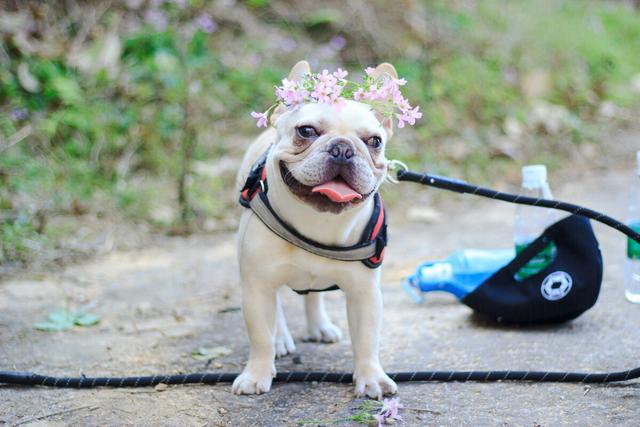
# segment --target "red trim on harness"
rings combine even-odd
[[[263,183],[266,182],[266,167],[263,167],[261,173],[261,180],[258,184],[255,190],[249,196],[249,192],[250,188],[245,188],[241,193],[242,200],[243,199],[247,201],[251,201],[261,190],[263,188],[261,182]]]
[[[383,203],[382,198],[379,198],[380,205],[380,209],[378,217],[375,225],[373,229],[369,238],[369,241],[377,240],[376,239],[381,229],[384,222],[385,216],[385,212]],[[375,265],[378,265],[382,263],[384,256],[385,248],[383,248],[379,255],[368,258],[370,259],[367,260]]]
[[[369,240],[374,240],[377,236],[381,228],[384,221],[384,216],[385,214],[384,207],[381,197],[380,200],[380,211],[376,224],[373,229]]]
[[[385,251],[386,247],[385,249],[384,247],[379,256],[376,257],[376,256],[369,258],[369,262],[370,261],[375,264],[378,264],[383,262]]]

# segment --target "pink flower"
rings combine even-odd
[[[331,103],[331,100],[329,96],[332,92],[332,88],[326,84],[320,81],[314,88],[310,95],[311,98],[318,100],[318,102]]]
[[[343,49],[346,45],[346,41],[345,38],[339,35],[335,35],[330,39],[329,44],[330,47],[338,51]]]
[[[393,102],[398,109],[404,112],[405,111],[411,108],[411,107],[407,99],[406,99],[398,92],[393,95]]]
[[[218,29],[218,25],[208,13],[203,12],[194,20],[195,24],[204,32],[210,34],[214,32]]]
[[[386,420],[391,419],[401,421],[402,417],[398,413],[400,409],[404,407],[400,402],[400,398],[394,398],[392,399],[384,399],[382,408],[378,414],[374,416],[377,422],[379,427],[383,425]]]
[[[343,81],[348,74],[348,72],[340,68],[339,67],[337,71],[333,73],[333,75],[336,79],[341,80]]]
[[[422,114],[419,110],[419,106],[417,106],[413,109],[408,109],[400,114],[395,114],[398,119],[398,127],[400,128],[404,127],[405,122],[413,126],[416,120],[421,118]]]
[[[251,112],[251,116],[257,119],[258,119],[257,126],[258,127],[267,127],[267,123],[268,119],[265,113],[261,113],[257,112],[253,111],[255,112]]]
[[[330,74],[326,69],[321,72],[323,73],[318,74],[317,77],[320,82],[325,83],[330,86],[334,86],[337,82],[336,77],[332,74]]]
[[[300,87],[298,83],[287,79],[282,80],[283,85],[281,87],[277,87],[275,92],[277,97],[281,100],[290,108],[292,108],[296,105],[304,101],[309,94],[308,91],[301,87]]]
[[[349,99],[369,104],[381,114],[389,118],[396,117],[398,121],[398,127],[402,128],[407,124],[414,125],[417,119],[421,118],[423,114],[418,107],[413,108],[407,99],[402,95],[401,88],[408,82],[402,78],[395,78],[386,74],[377,79],[372,78],[375,68],[368,67],[364,70],[369,77],[365,78],[363,83],[357,83],[346,79],[348,72],[340,68],[331,73],[326,69],[319,73],[304,75],[299,82],[282,79],[282,85],[275,88],[277,104],[284,105],[291,109],[302,103],[309,102],[324,103],[332,106],[339,111],[343,109]],[[258,126],[263,127],[267,125],[266,113],[252,112],[253,116],[258,119]],[[348,88],[348,96],[343,96],[344,88]]]
[[[345,98],[340,96],[335,96],[337,97],[332,97],[332,100],[334,108],[339,112],[346,106],[346,100]]]
[[[150,24],[158,31],[164,31],[166,28],[168,23],[168,19],[165,13],[158,9],[148,9],[144,14],[144,21],[149,24]]]

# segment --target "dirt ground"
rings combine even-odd
[[[114,252],[56,272],[23,275],[0,284],[0,370],[22,370],[57,375],[131,375],[211,370],[237,373],[249,353],[240,308],[240,292],[232,233],[184,238],[165,238],[147,249]],[[423,260],[445,256],[458,249],[470,247],[506,247],[510,245],[513,205],[456,195],[442,197],[437,205],[427,206],[432,190],[420,191],[417,206],[431,210],[414,212],[412,217],[426,217],[428,221],[412,221],[400,206],[391,210],[390,241],[384,272],[385,315],[381,359],[387,371],[467,369],[517,369],[607,371],[640,366],[640,306],[625,301],[622,283],[625,237],[602,226],[596,226],[605,261],[605,278],[598,305],[573,322],[555,326],[528,328],[492,325],[472,315],[471,311],[447,295],[430,295],[421,306],[413,303],[401,288],[401,281]],[[230,385],[170,387],[162,392],[150,389],[107,389],[73,390],[0,386],[0,425],[103,425],[292,426],[299,420],[313,418],[336,419],[351,415],[360,402],[352,397],[352,386],[324,384],[278,384],[267,395],[238,397],[230,394]],[[399,396],[407,409],[403,409],[404,425],[485,426],[637,425],[640,418],[640,382],[602,386],[513,383],[416,383],[399,385]],[[621,218],[625,214],[627,185],[632,172],[630,167],[586,174],[568,171],[560,182],[551,182],[558,198],[583,203]],[[286,289],[285,310],[298,346],[299,364],[290,356],[276,362],[279,370],[316,370],[351,371],[352,364],[349,338],[331,345],[299,342],[305,334],[301,298]],[[39,332],[31,326],[53,310],[64,306],[67,300],[73,307],[92,302],[90,311],[102,317],[100,325],[63,332]],[[334,292],[327,295],[330,315],[345,332],[347,328],[343,294]],[[208,364],[190,355],[198,347],[228,347],[232,353]]]

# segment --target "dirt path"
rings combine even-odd
[[[186,372],[205,370],[205,362],[193,359],[190,352],[199,347],[227,346],[233,353],[215,361],[207,369],[231,372],[240,370],[249,351],[241,317],[233,234],[166,239],[162,244],[144,250],[112,253],[54,274],[16,279],[0,284],[0,369],[26,370],[61,375],[115,375]],[[624,301],[622,278],[624,237],[597,225],[605,261],[604,286],[597,306],[570,324],[526,329],[491,325],[471,316],[470,310],[445,295],[432,295],[421,305],[413,304],[400,288],[401,281],[421,260],[443,256],[463,247],[504,247],[510,243],[513,206],[453,195],[441,201],[439,219],[429,223],[409,222],[399,208],[391,212],[391,242],[384,274],[385,317],[381,360],[388,371],[446,369],[615,370],[639,365],[640,335],[640,307]],[[0,387],[0,425],[105,425],[288,426],[303,418],[344,418],[358,405],[349,386],[321,384],[277,384],[267,396],[233,397],[229,385],[173,387],[161,392],[150,389],[59,390],[10,387]],[[402,411],[406,425],[467,425],[480,426],[637,425],[640,415],[640,382],[606,386],[498,383],[492,384],[400,384],[399,391],[403,404],[414,409]],[[284,306],[298,346],[301,365],[289,357],[276,362],[279,370],[352,370],[349,340],[327,346],[298,341],[304,334],[301,298],[287,290]],[[581,202],[619,217],[624,215],[629,169],[597,176],[575,175],[556,187],[556,197]],[[103,318],[99,326],[52,333],[35,331],[31,326],[56,308],[63,307],[66,299],[74,306],[95,302],[91,311]],[[328,296],[331,316],[346,331],[343,295],[335,291]]]

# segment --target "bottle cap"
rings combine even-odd
[[[547,170],[545,165],[527,165],[522,168],[522,186],[526,188],[533,188],[542,187],[547,184]]]

